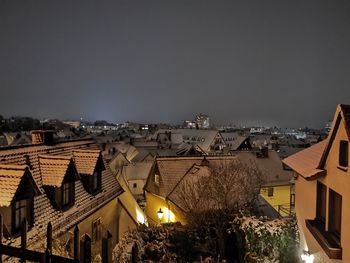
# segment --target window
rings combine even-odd
[[[24,199],[16,201],[13,205],[13,214],[12,229],[12,233],[15,234],[19,232],[22,226],[22,224],[25,218],[27,220],[28,226],[32,226],[33,224],[33,200],[34,199],[30,198],[28,199]]]
[[[155,184],[159,185],[159,175],[157,174],[154,175],[154,180]]]
[[[101,188],[101,171],[95,171],[92,176],[91,175],[88,179],[88,182],[90,190],[91,193],[95,193],[99,191]]]
[[[326,186],[319,182],[317,182],[317,191],[316,210],[316,219],[322,229],[324,229],[325,225],[326,217],[326,198],[327,190]]]
[[[27,200],[20,200],[15,203],[15,218],[14,225],[15,229],[17,229],[21,228],[21,227],[23,220],[27,218]]]
[[[61,209],[66,209],[73,205],[74,203],[74,183],[70,182],[65,182],[67,183],[63,183],[61,187],[55,189],[55,198],[57,206]]]
[[[268,190],[268,196],[271,197],[272,197],[274,192],[274,188],[273,187],[269,187]]]
[[[134,183],[133,186],[133,188],[137,188],[137,183]]]
[[[343,167],[347,167],[348,165],[348,142],[346,141],[340,141],[339,156],[339,165]]]
[[[62,201],[62,205],[65,206],[69,205],[71,201],[71,190],[70,183],[64,183],[62,187],[63,188]]]
[[[328,229],[331,235],[332,233],[339,243],[340,240],[341,234],[341,227],[342,207],[342,196],[330,189],[329,192],[329,220]]]

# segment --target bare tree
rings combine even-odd
[[[255,207],[259,195],[260,189],[263,179],[263,175],[254,162],[249,163],[240,161],[239,159],[232,159],[228,160],[222,160],[208,163],[206,166],[199,166],[187,173],[169,197],[180,209],[190,224],[197,226],[207,224],[211,224],[216,233],[219,251],[223,256],[224,246],[224,238],[226,227],[231,215],[241,210],[250,211]]]

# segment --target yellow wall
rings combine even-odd
[[[122,203],[128,210],[128,211],[134,220],[139,223],[146,224],[147,224],[146,217],[146,216],[141,208],[140,208],[133,195],[122,176],[120,176],[117,179],[119,183],[124,190],[124,193],[119,196],[119,199]]]
[[[273,189],[273,196],[268,197],[268,188],[271,188],[269,187],[262,187],[260,193],[261,196],[277,211],[278,211],[278,207],[279,205],[290,208],[289,207],[290,205],[291,185],[286,185],[282,186],[276,186],[272,187]],[[282,216],[286,216],[289,214],[282,211],[281,214]]]
[[[148,192],[146,192],[146,213],[148,220],[150,224],[158,224],[159,220],[157,214],[160,208],[163,212],[163,216],[161,221],[162,223],[173,222],[180,222],[184,225],[186,223],[183,217],[180,212],[171,202],[167,201],[161,197],[160,197]]]

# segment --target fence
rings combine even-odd
[[[79,232],[79,228],[75,225],[73,242],[74,246],[73,258],[67,258],[52,254],[52,246],[53,242],[52,235],[52,225],[50,221],[47,226],[46,243],[46,247],[45,252],[40,252],[28,249],[27,246],[27,221],[24,220],[21,228],[20,247],[15,247],[3,244],[3,219],[0,214],[0,263],[3,263],[4,256],[19,258],[21,263],[25,263],[26,260],[44,263],[91,263],[91,250],[92,240],[88,234],[84,234],[80,240]],[[108,230],[102,240],[102,263],[111,263],[112,261],[111,254],[112,256],[112,236]]]

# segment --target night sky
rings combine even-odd
[[[196,113],[207,113],[215,124],[231,123],[241,125],[278,125],[284,127],[323,127],[326,121],[332,119],[337,103],[350,104],[350,1],[268,1],[264,0],[248,1],[195,1],[191,0],[129,1],[77,1],[30,1],[0,0],[0,114],[6,116],[19,115],[68,119],[83,117],[88,120],[103,119],[119,122],[127,121],[180,123],[185,119],[191,119]]]

